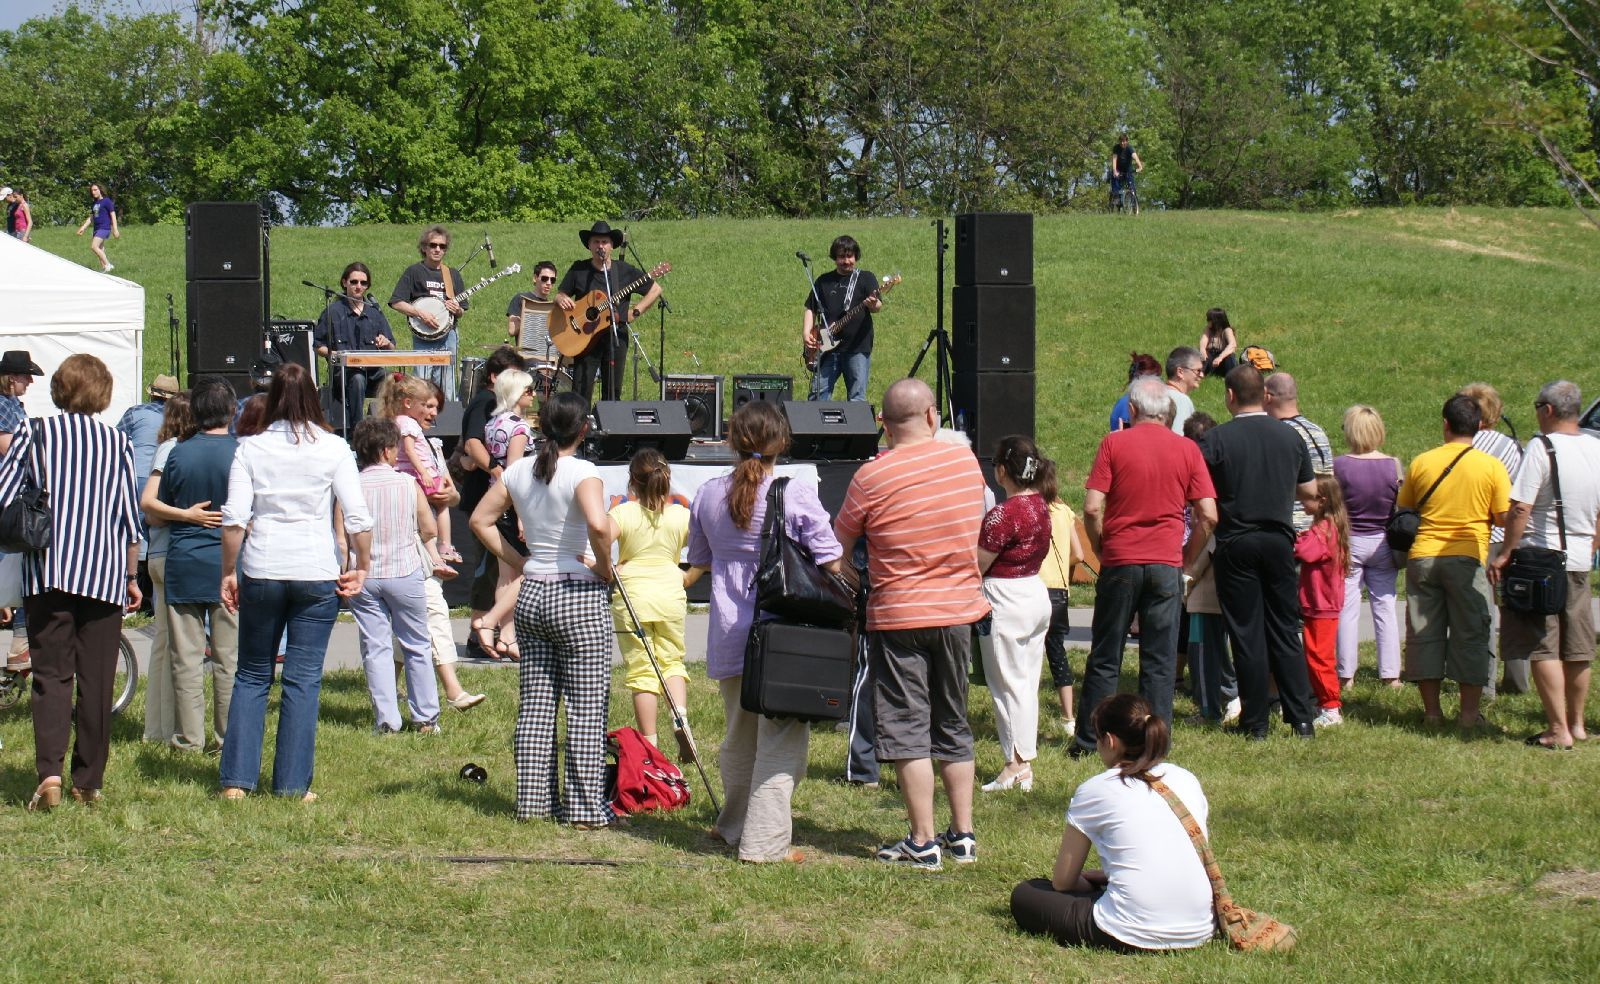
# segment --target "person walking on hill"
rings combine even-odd
[[[114,268],[104,249],[105,242],[110,238],[120,238],[120,229],[118,221],[118,212],[112,199],[104,194],[99,184],[93,182],[89,187],[91,206],[89,215],[77,229],[77,235],[82,235],[92,224],[93,232],[89,246],[101,264],[102,272],[110,273]]]

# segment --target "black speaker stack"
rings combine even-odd
[[[1033,283],[1033,217],[1031,213],[964,213],[955,217],[955,255],[956,285],[952,292],[952,404],[960,425],[971,437],[976,454],[988,458],[1001,438],[1012,433],[1033,436],[1035,424],[1035,291]]]
[[[193,202],[185,208],[187,365],[190,383],[196,375],[215,374],[227,377],[239,393],[249,393],[249,371],[262,354],[266,308],[264,223],[260,206],[253,202]]]

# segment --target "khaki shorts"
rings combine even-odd
[[[1450,678],[1464,685],[1484,687],[1490,682],[1493,658],[1489,650],[1491,615],[1486,596],[1486,574],[1476,557],[1447,556],[1409,559],[1406,569],[1406,634],[1401,677],[1409,682]]]
[[[1589,661],[1594,658],[1595,636],[1588,573],[1568,571],[1568,597],[1565,612],[1553,615],[1538,615],[1519,612],[1505,607],[1501,608],[1500,649],[1502,659]]]

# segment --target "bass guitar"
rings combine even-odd
[[[603,290],[596,290],[575,299],[571,310],[563,310],[558,306],[550,312],[549,334],[554,347],[564,356],[574,359],[582,357],[606,331],[612,327],[614,306],[647,281],[660,278],[670,272],[671,264],[663,262],[638,279],[616,290],[609,295]]]
[[[818,332],[819,344],[815,347],[803,346],[803,355],[808,372],[815,373],[820,357],[840,344],[844,331],[865,311],[868,301],[874,298],[881,298],[903,279],[900,274],[891,274],[882,280],[878,289],[869,294],[846,311],[826,329]]]
[[[443,299],[427,294],[410,302],[418,311],[427,313],[435,319],[435,327],[429,327],[427,323],[417,316],[408,316],[408,323],[415,338],[426,341],[436,341],[444,338],[455,324],[455,318],[447,309]],[[464,302],[478,291],[503,278],[520,272],[521,264],[514,264],[489,277],[483,278],[476,284],[455,295],[454,299],[459,303]]]

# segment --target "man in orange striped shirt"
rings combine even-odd
[[[904,379],[885,392],[882,417],[891,448],[857,470],[834,528],[847,556],[859,536],[868,536],[870,592],[867,615],[875,689],[878,759],[894,763],[910,821],[909,836],[877,850],[880,862],[939,871],[945,851],[959,864],[976,860],[971,810],[974,769],[972,739],[966,716],[967,672],[972,624],[988,613],[977,562],[977,540],[984,512],[984,481],[971,451],[932,440],[939,423],[932,392],[918,379]],[[934,761],[951,804],[951,824],[943,834],[934,832]]]

